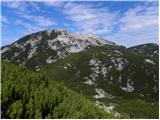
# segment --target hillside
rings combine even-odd
[[[144,44],[132,47],[128,48],[128,50],[130,50],[136,53],[138,53],[142,55],[146,56],[146,58],[148,58],[152,59],[158,63],[159,61],[158,62],[159,56],[159,46],[157,44],[149,43],[148,44]]]
[[[33,71],[38,71],[45,72],[49,79],[58,81],[56,83],[63,82],[68,87],[73,90],[95,102],[95,104],[102,108],[107,112],[118,113],[123,118],[158,118],[159,90],[159,73],[158,69],[159,65],[158,59],[159,55],[158,50],[159,45],[152,44],[136,46],[131,48],[126,48],[122,46],[119,46],[112,42],[93,35],[86,35],[70,33],[66,31],[62,30],[48,30],[46,31],[42,31],[23,37],[17,41],[10,45],[2,47],[2,60],[8,61],[18,65],[24,65],[28,68]]]
[[[74,92],[66,87],[65,87],[63,83],[57,83],[56,81],[48,79],[44,74],[40,72],[38,73],[30,72],[32,71],[27,70],[24,66],[18,67],[7,62],[2,62],[2,83],[1,106],[2,104],[1,113],[1,117],[6,119],[14,119],[21,118],[26,119],[30,118],[31,119],[36,118],[34,119],[46,118],[51,119],[49,118],[54,118],[58,119],[59,118],[115,118],[112,113],[108,113],[103,110],[99,108],[92,102],[88,100],[84,97],[75,92]]]
[[[108,49],[100,47],[95,48],[91,48],[86,51],[81,52],[70,56],[62,60],[60,60],[53,64],[46,65],[45,70],[50,77],[60,81],[64,81],[66,85],[84,95],[89,96],[98,103],[103,104],[108,107],[110,107],[110,112],[115,110],[122,114],[126,113],[132,118],[143,118],[158,117],[158,106],[157,107],[158,101],[158,78],[154,79],[153,77],[158,77],[158,66],[144,62],[146,60],[143,56],[126,52],[125,54],[120,56],[117,54],[113,53],[114,49],[115,48]],[[114,59],[112,59],[108,56],[110,52],[112,56],[114,54]],[[152,76],[152,72],[156,75],[157,76]],[[111,62],[115,59],[115,63]],[[144,69],[148,70],[148,74],[145,70]],[[152,107],[148,109],[147,106]],[[122,66],[118,65],[122,63]],[[145,111],[150,111],[149,113]],[[157,112],[152,112],[156,110]],[[153,115],[148,115],[151,113]]]

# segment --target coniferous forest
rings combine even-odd
[[[1,117],[4,118],[10,118],[14,119],[19,118],[31,118],[29,119],[37,118],[35,119],[44,118],[49,118],[47,119],[54,118],[115,118],[112,113],[108,113],[101,109],[97,107],[94,103],[90,101],[86,98],[71,90],[64,86],[63,83],[57,83],[56,81],[48,79],[45,75],[45,73],[39,72],[40,73],[35,73],[26,69],[26,67],[24,66],[17,67],[17,66],[7,62],[2,61],[1,68],[2,68],[1,83],[2,88],[1,95]]]

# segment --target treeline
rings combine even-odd
[[[54,80],[50,80],[46,77],[44,73],[38,72],[40,73],[35,73],[26,69],[24,66],[18,67],[10,63],[9,63],[2,61],[1,64],[1,114],[1,118],[28,118],[33,119],[46,118],[50,119],[51,118],[114,118],[113,114],[112,113],[108,113],[97,107],[95,104],[84,97],[73,91],[64,86],[63,83],[58,83]]]

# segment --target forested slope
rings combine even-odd
[[[155,44],[151,43],[135,46],[130,48],[126,48],[117,44],[94,35],[84,34],[79,34],[71,33],[64,30],[54,29],[52,30],[46,30],[37,32],[23,37],[11,44],[1,48],[1,59],[17,65],[18,66],[24,65],[32,71],[28,71],[25,67],[17,68],[16,66],[5,63],[2,72],[2,116],[4,118],[17,118],[14,116],[8,117],[11,115],[15,115],[12,111],[13,107],[18,106],[22,102],[22,106],[23,110],[18,115],[19,118],[93,118],[108,118],[110,117],[101,115],[92,108],[88,108],[87,102],[81,101],[81,96],[85,96],[95,103],[91,105],[95,104],[106,111],[122,118],[159,118],[159,69],[159,46]],[[72,91],[78,92],[81,95],[78,95]],[[33,71],[38,71],[36,75]],[[46,72],[44,76],[42,72]],[[64,85],[60,83],[64,81]],[[81,106],[77,108],[77,104]],[[69,107],[73,105],[73,108]],[[10,105],[15,102],[15,104]],[[31,108],[27,106],[32,106]]]
[[[1,95],[1,117],[4,118],[59,118],[114,118],[113,114],[112,113],[108,113],[97,107],[94,103],[90,101],[86,98],[71,90],[70,90],[61,83],[57,83],[57,82],[53,80],[49,80],[44,74],[45,73],[35,73],[26,69],[24,66],[18,67],[10,63],[4,62],[2,62],[1,66],[2,70],[1,77],[1,84],[2,88]]]

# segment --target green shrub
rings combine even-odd
[[[27,70],[24,66],[18,67],[9,63],[5,62],[2,62],[2,103],[1,101],[2,109],[2,118],[33,118],[68,118],[114,118],[112,114],[104,111],[96,106],[95,105],[95,104],[83,97],[77,93],[65,87],[63,83],[57,83],[56,81],[50,80],[42,73],[41,72],[37,73],[32,72]]]

